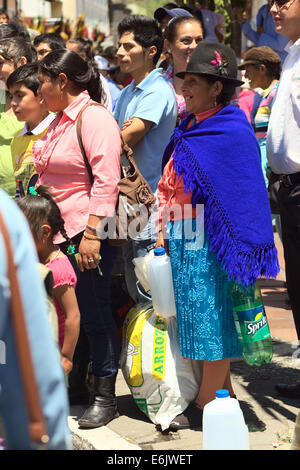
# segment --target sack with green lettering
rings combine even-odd
[[[194,400],[199,390],[201,379],[201,368],[200,361],[182,358],[179,348],[176,317],[166,319],[156,314],[150,302],[137,305],[128,312],[123,325],[123,339],[121,357],[121,364],[122,372],[136,404],[143,413],[155,424],[161,425],[162,430],[167,429],[174,418],[185,410],[190,402]]]

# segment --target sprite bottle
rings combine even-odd
[[[271,360],[273,355],[273,347],[266,315],[263,303],[260,289],[257,283],[246,288],[237,283],[233,283],[232,292],[232,296],[233,314],[239,341],[241,345],[243,358],[247,364],[259,366],[264,362],[268,364]]]

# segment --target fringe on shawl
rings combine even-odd
[[[175,146],[177,150],[182,151],[181,155],[180,162],[176,161],[176,157],[174,154],[174,167],[177,174],[183,177],[185,189],[191,192],[193,202],[201,201],[204,205],[205,209],[205,227],[208,233],[211,249],[216,255],[218,260],[223,268],[227,273],[229,279],[232,279],[246,287],[255,283],[258,277],[263,276],[267,278],[276,278],[280,269],[278,261],[277,252],[274,242],[256,248],[251,251],[245,251],[240,248],[238,240],[236,240],[232,226],[222,206],[215,196],[214,189],[207,180],[206,174],[198,166],[192,152],[186,144],[181,141],[177,141]]]

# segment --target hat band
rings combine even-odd
[[[197,64],[195,68],[193,70],[188,67],[187,68],[186,72],[188,73],[203,74],[207,74],[222,78],[229,78],[227,70],[223,67],[218,69],[214,66],[206,63],[207,64]]]

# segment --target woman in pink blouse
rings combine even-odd
[[[69,393],[71,403],[87,403],[87,390],[85,382],[88,364],[91,360],[91,370],[94,377],[92,392],[92,403],[79,421],[80,426],[95,427],[104,425],[118,415],[115,397],[115,382],[118,370],[119,352],[119,336],[110,308],[110,276],[115,256],[115,249],[108,244],[107,240],[101,240],[98,228],[101,220],[113,216],[118,194],[118,185],[120,177],[120,156],[121,142],[119,129],[113,117],[104,107],[90,106],[82,112],[82,141],[93,176],[92,184],[78,141],[76,129],[79,112],[88,103],[101,102],[101,84],[98,71],[74,52],[65,49],[51,52],[39,64],[40,91],[49,111],[58,113],[44,138],[36,142],[33,151],[34,164],[39,177],[38,183],[49,187],[53,196],[61,211],[67,233],[73,239],[77,256],[72,255],[70,259],[77,274],[77,284],[76,293],[82,320],[80,337],[74,356],[74,365],[69,382],[70,386]],[[66,253],[68,247],[62,236],[58,236],[55,241]]]

